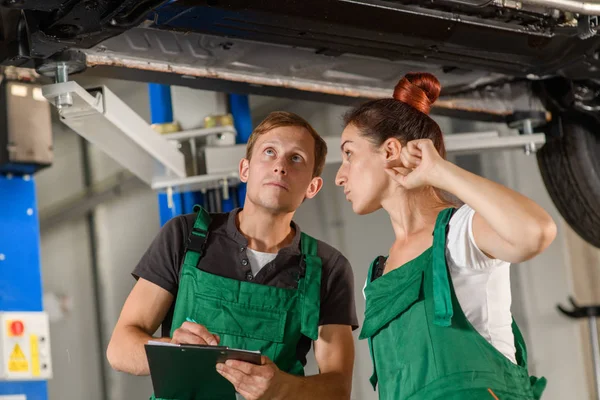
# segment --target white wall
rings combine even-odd
[[[43,287],[44,293],[67,297],[73,308],[58,320],[50,323],[51,350],[53,365],[53,379],[48,382],[49,399],[79,399],[102,400],[100,373],[102,355],[97,344],[99,340],[93,291],[93,279],[87,223],[84,219],[59,224],[53,229],[41,233],[41,256]],[[83,181],[79,137],[53,116],[54,147],[55,159],[53,166],[38,173],[35,177],[38,200],[38,207],[42,211],[60,204],[83,190]]]
[[[538,376],[543,375],[549,380],[544,400],[575,399],[587,399],[592,397],[586,381],[586,371],[590,366],[584,358],[579,324],[561,315],[556,308],[558,303],[566,304],[568,296],[574,293],[567,237],[567,225],[551,202],[540,176],[535,157],[526,155],[522,152],[511,152],[497,155],[501,163],[506,166],[504,179],[498,180],[533,199],[550,213],[558,225],[558,235],[552,245],[543,253],[534,259],[513,267],[511,276],[513,284],[514,300],[520,308],[520,313],[515,312],[528,344],[530,372]],[[502,169],[493,167],[497,172]]]

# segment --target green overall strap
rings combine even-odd
[[[208,236],[208,230],[211,220],[209,213],[205,209],[198,205],[195,205],[193,209],[197,214],[193,227],[186,244],[186,250],[183,264],[196,268],[200,260],[204,254],[206,241]]]
[[[447,227],[454,210],[452,207],[439,212],[434,230],[433,249],[433,283],[434,305],[434,324],[440,326],[446,327],[450,326],[453,313],[452,301],[448,273],[445,253],[446,247]]]
[[[378,382],[378,378],[376,368],[373,347],[372,336],[368,336],[367,339],[369,351],[373,367],[372,375],[370,376],[369,380],[374,390],[376,390]],[[370,264],[368,271],[367,279],[365,285],[365,289],[372,281],[375,268],[379,261],[379,256]],[[366,297],[364,288],[363,293]],[[361,337],[362,339],[362,332]]]
[[[314,341],[318,339],[318,327],[320,311],[320,300],[322,260],[317,255],[317,241],[313,238],[301,232],[301,251],[304,258],[306,268],[304,278],[300,281],[298,289],[302,300],[301,325],[301,333],[307,337]]]

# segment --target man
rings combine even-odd
[[[327,151],[325,142],[305,120],[291,112],[273,112],[255,129],[248,142],[246,156],[239,164],[240,179],[248,184],[244,208],[224,214],[207,214],[203,211],[174,218],[164,226],[133,272],[138,280],[125,303],[107,350],[108,359],[113,369],[138,375],[150,374],[144,346],[162,323],[162,340],[174,343],[220,345],[261,351],[264,356],[260,366],[237,361],[217,365],[217,370],[230,381],[245,399],[349,399],[354,359],[354,346],[351,331],[358,326],[354,303],[353,274],[347,259],[333,248],[302,233],[292,219],[296,210],[304,200],[315,197],[323,185],[321,175]],[[303,369],[312,340],[320,374],[304,378]]]

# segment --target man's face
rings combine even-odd
[[[305,128],[293,126],[275,128],[259,136],[252,151],[251,160],[243,159],[240,163],[240,177],[242,181],[247,183],[247,200],[256,206],[260,207],[275,213],[287,213],[294,212],[300,205],[305,198],[311,198],[315,196],[322,186],[322,179],[318,177],[312,177],[315,160],[314,152],[315,146],[315,140]]]

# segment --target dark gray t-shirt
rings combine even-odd
[[[301,271],[300,228],[292,221],[292,227],[295,231],[294,239],[290,245],[280,250],[274,260],[266,265],[253,277],[247,254],[247,240],[237,228],[236,219],[239,208],[229,213],[211,214],[212,219],[205,254],[200,261],[199,268],[209,273],[237,280],[246,280],[261,284],[284,288],[297,288],[297,280]],[[195,220],[195,214],[187,214],[174,218],[166,223],[133,271],[133,277],[148,280],[176,296],[179,282],[179,275],[184,255],[186,242]],[[353,272],[348,261],[340,252],[323,242],[318,241],[317,254],[322,261],[321,303],[319,325],[335,324],[350,325],[354,330],[359,326],[355,308]],[[311,345],[310,338],[302,337],[298,345],[297,356],[304,364]],[[162,324],[162,336],[169,336],[173,314],[174,304]]]

